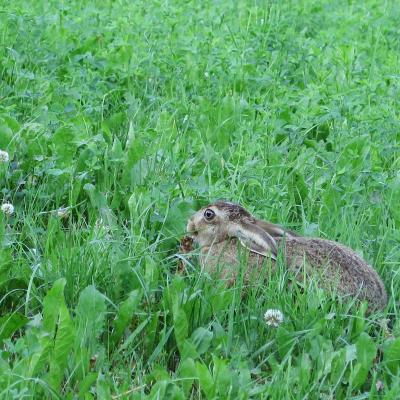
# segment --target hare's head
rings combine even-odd
[[[260,225],[269,223],[256,220],[253,216],[240,205],[224,201],[217,201],[197,211],[189,220],[187,226],[187,231],[193,238],[196,243],[201,247],[206,247],[233,238],[237,238],[243,246],[254,252],[265,256],[276,257],[277,251],[277,247],[275,239]]]

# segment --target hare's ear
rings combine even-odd
[[[243,220],[238,223],[234,224],[232,227],[228,228],[229,236],[233,237],[237,237],[240,241],[242,245],[251,251],[259,254],[265,256],[270,257],[275,260],[277,256],[277,246],[276,242],[273,237],[254,223],[249,221],[243,221]]]
[[[284,237],[282,236],[291,237],[295,237],[299,236],[299,235],[292,231],[286,229],[278,225],[262,220],[256,220],[255,223],[258,226],[266,232],[273,237]]]

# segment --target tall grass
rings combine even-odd
[[[201,1],[74,1],[66,2],[17,0],[0,5],[0,149],[9,153],[10,160],[0,164],[0,203],[11,202],[15,208],[13,215],[0,214],[0,398],[133,399],[139,398],[326,399],[399,398],[400,324],[398,320],[400,245],[400,187],[399,58],[398,25],[400,9],[396,1]],[[261,218],[270,219],[305,234],[338,240],[352,247],[374,266],[383,278],[390,297],[386,311],[366,316],[364,307],[323,292],[313,283],[304,287],[289,285],[285,264],[264,282],[245,283],[239,280],[231,289],[201,271],[195,260],[184,260],[185,273],[178,272],[178,241],[184,233],[187,218],[195,209],[219,197],[239,202]],[[280,309],[286,318],[278,328],[268,327],[262,318],[267,309]]]

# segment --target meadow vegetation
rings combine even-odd
[[[333,399],[400,398],[400,331],[399,308],[400,274],[400,75],[400,6],[396,0],[180,1],[149,0],[59,1],[1,0],[0,5],[0,149],[9,155],[0,160],[0,203],[14,206],[0,213],[0,399]],[[183,260],[185,273],[179,273],[176,253],[190,213],[218,197],[240,202],[260,218],[273,220],[301,233],[338,240],[354,248],[380,272],[390,297],[386,310],[366,316],[366,305],[348,302],[320,290],[314,283],[290,287],[283,263],[268,280],[247,285],[240,280],[231,289],[201,272],[196,262]],[[281,310],[285,320],[277,327],[267,325],[262,317],[267,309]]]

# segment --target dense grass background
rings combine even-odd
[[[10,202],[16,207],[13,216],[0,215],[0,398],[135,399],[139,398],[324,399],[400,398],[400,327],[398,306],[400,283],[400,62],[400,7],[397,1],[172,1],[28,1],[0,2],[0,149],[9,152],[11,162],[0,164],[0,203]],[[381,273],[391,299],[384,313],[365,316],[365,306],[346,304],[311,285],[303,289],[288,286],[284,266],[267,282],[244,287],[240,282],[231,289],[201,273],[195,263],[186,263],[186,274],[176,274],[178,244],[189,214],[209,201],[222,197],[241,202],[259,217],[273,220],[302,233],[339,240],[357,250]],[[277,329],[265,325],[262,314],[269,308],[281,309],[286,321]]]

